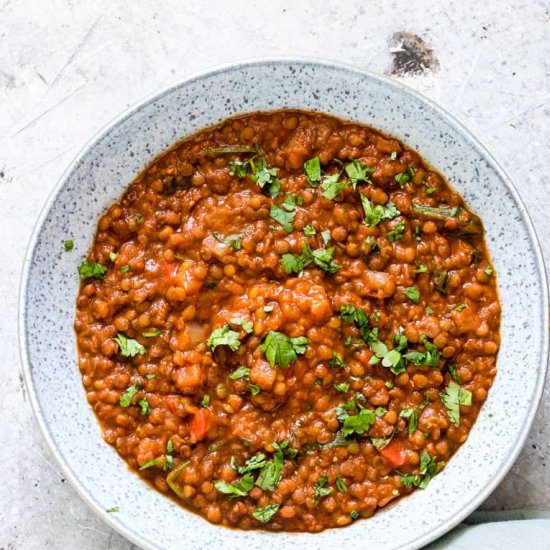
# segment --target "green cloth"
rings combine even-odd
[[[550,550],[550,512],[524,511],[512,511],[500,512],[478,511],[473,514],[442,538],[427,546],[423,550]]]

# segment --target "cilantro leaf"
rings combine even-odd
[[[333,258],[335,247],[331,247],[326,249],[320,248],[312,251],[308,244],[304,243],[303,247],[304,251],[302,256],[303,260],[311,260],[318,267],[329,273],[337,273],[342,268],[338,264],[334,263]]]
[[[400,220],[397,224],[392,230],[387,233],[388,240],[393,243],[403,239],[404,235],[405,228],[405,224],[404,220]]]
[[[272,446],[276,449],[272,459],[266,462],[260,471],[255,484],[263,490],[273,491],[281,478],[281,471],[284,464],[284,450],[288,447],[288,443],[286,440],[279,443],[273,443]]]
[[[142,384],[138,381],[136,381],[126,389],[124,393],[120,396],[119,402],[120,406],[125,408],[130,406],[133,398],[137,393]]]
[[[200,407],[203,408],[207,408],[210,404],[210,396],[207,394],[205,394],[202,398],[199,404]]]
[[[247,496],[248,493],[254,485],[254,479],[251,473],[247,473],[239,480],[234,482],[228,483],[222,480],[215,480],[213,483],[214,487],[220,492],[229,495],[234,498]]]
[[[346,484],[344,480],[339,476],[337,476],[335,480],[335,483],[336,487],[340,492],[344,493],[348,491],[347,485]]]
[[[328,477],[326,476],[319,477],[314,486],[314,492],[313,496],[316,500],[324,497],[330,495],[333,491],[333,489],[325,486],[328,482]]]
[[[363,164],[358,160],[353,160],[345,165],[345,170],[354,188],[359,181],[370,182],[370,177],[374,171],[371,167]]]
[[[242,241],[240,237],[236,236],[232,236],[224,237],[217,232],[213,232],[214,238],[219,242],[225,245],[233,248],[238,251],[242,249]]]
[[[85,260],[78,268],[79,277],[83,280],[89,278],[93,278],[104,279],[106,273],[108,269],[107,267],[101,264],[96,263],[90,260]]]
[[[230,329],[229,325],[227,324],[214,330],[208,339],[207,344],[211,351],[214,351],[218,346],[225,345],[229,346],[232,351],[236,351],[240,346],[239,333]]]
[[[129,338],[122,333],[118,333],[116,337],[112,339],[119,345],[120,353],[125,357],[133,357],[137,355],[145,355],[147,352],[146,348],[134,339]]]
[[[293,273],[298,274],[302,272],[305,267],[302,257],[297,257],[289,253],[286,253],[282,255],[280,262],[283,269],[287,274]]]
[[[72,251],[74,248],[74,241],[72,240],[65,240],[64,243],[64,250],[67,252]]]
[[[229,320],[233,324],[238,325],[236,326],[241,326],[244,331],[249,334],[252,333],[254,324],[253,323],[253,322],[247,319],[241,318],[233,318]]]
[[[144,416],[148,416],[150,413],[150,406],[146,398],[142,398],[137,402],[141,409],[141,412]]]
[[[304,163],[304,171],[311,185],[315,187],[319,184],[321,176],[321,166],[319,157],[315,157],[308,160]]]
[[[339,181],[340,173],[336,174],[333,174],[326,177],[321,185],[321,189],[323,190],[323,196],[330,200],[332,200],[342,193],[345,188],[349,185],[349,181],[345,180],[343,181]]]
[[[339,392],[345,393],[349,391],[350,385],[350,384],[346,382],[341,382],[343,383],[338,383],[334,384],[334,388]]]
[[[279,223],[280,223],[286,232],[290,233],[294,230],[293,223],[296,212],[287,212],[282,209],[276,205],[272,204],[270,211],[270,217]]]
[[[265,159],[261,158],[256,160],[250,158],[249,162],[252,172],[251,177],[257,184],[262,189],[266,190],[269,196],[276,197],[281,189],[281,182],[276,176],[276,170],[273,168],[269,168]]]
[[[265,355],[271,367],[278,365],[282,368],[285,368],[296,361],[298,354],[304,354],[309,343],[308,339],[304,337],[291,338],[280,332],[270,331],[259,348]]]
[[[329,366],[332,367],[339,367],[345,369],[347,366],[345,362],[340,354],[336,352],[333,352],[333,354],[329,362]]]
[[[342,428],[343,435],[346,437],[352,434],[357,434],[362,435],[374,424],[376,417],[374,411],[363,408],[360,411],[357,415],[351,416],[347,415],[343,423]]]
[[[413,270],[413,273],[417,274],[424,273],[428,271],[428,268],[420,262],[416,260],[414,262],[417,266],[417,268]]]
[[[457,427],[460,425],[460,406],[471,406],[472,402],[472,393],[468,390],[462,387],[453,381],[450,381],[444,393],[440,393],[441,400],[447,409],[447,413],[451,423]]]
[[[409,408],[401,410],[399,416],[409,420],[408,428],[408,432],[409,436],[413,434],[416,430],[418,426],[418,413],[416,408]]]
[[[264,524],[268,523],[275,514],[276,514],[280,507],[280,503],[273,503],[263,507],[259,507],[254,509],[252,513],[252,516],[259,521]]]
[[[308,237],[313,236],[316,234],[316,230],[313,226],[309,225],[308,225],[303,228],[304,235]]]
[[[229,174],[232,176],[237,175],[241,179],[246,177],[248,173],[248,162],[233,161],[229,160],[230,170]]]
[[[420,292],[417,288],[413,287],[409,287],[405,289],[405,294],[413,303],[418,304],[420,300]]]
[[[400,213],[397,209],[394,204],[390,202],[385,205],[374,205],[364,194],[360,193],[360,197],[364,212],[364,221],[368,227],[375,227],[383,220],[388,219],[392,219],[400,215]]]
[[[390,443],[394,436],[394,432],[393,432],[388,436],[380,438],[371,438],[371,442],[374,447],[378,450],[382,450],[383,449]]]
[[[229,378],[233,380],[246,379],[244,380],[248,379],[250,372],[250,368],[249,368],[245,366],[240,366],[229,374]]]
[[[415,177],[416,174],[414,170],[414,166],[410,163],[409,163],[406,168],[405,172],[399,173],[394,176],[395,181],[398,183],[401,188],[402,188]]]
[[[410,351],[404,355],[405,360],[416,365],[420,365],[434,367],[438,367],[440,358],[440,353],[437,347],[427,339],[424,334],[422,342],[425,348],[425,352],[417,351]]]

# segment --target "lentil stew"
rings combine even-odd
[[[499,342],[500,307],[495,276],[485,244],[482,223],[440,174],[430,169],[414,150],[366,126],[317,113],[286,110],[235,117],[187,138],[155,160],[100,219],[93,246],[79,269],[81,280],[75,322],[82,379],[88,400],[103,427],[104,437],[133,469],[160,491],[213,523],[239,528],[316,532],[371,516],[376,510],[417,489],[424,490],[466,439],[494,380]]]

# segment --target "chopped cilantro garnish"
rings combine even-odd
[[[410,162],[407,166],[406,171],[395,175],[394,178],[402,189],[405,185],[407,183],[413,179],[415,175],[414,166]]]
[[[233,161],[229,160],[230,170],[229,174],[232,176],[237,175],[241,179],[246,177],[248,173],[248,162]]]
[[[311,185],[315,187],[319,184],[321,177],[321,166],[319,157],[315,157],[308,160],[304,163],[304,171]]]
[[[424,273],[428,271],[428,269],[425,265],[420,262],[416,260],[414,262],[417,266],[417,268],[413,270],[413,273],[417,274]]]
[[[349,517],[353,520],[359,519],[360,515],[359,511],[355,510],[353,510],[349,513]]]
[[[235,324],[233,325],[241,326],[244,331],[249,334],[252,333],[253,329],[253,322],[247,319],[241,318],[232,318],[231,320],[230,318],[230,323]]]
[[[108,513],[116,513],[120,512],[120,510],[118,506],[117,506],[110,508],[105,511]]]
[[[96,263],[90,260],[86,260],[78,267],[78,271],[80,279],[95,278],[104,279],[107,268],[106,266]]]
[[[460,406],[471,406],[472,402],[472,393],[468,390],[462,387],[453,381],[450,381],[444,393],[440,393],[441,400],[447,409],[447,413],[451,423],[457,427],[460,425]]]
[[[276,221],[281,224],[281,225],[287,233],[291,233],[294,230],[293,223],[295,215],[295,212],[287,212],[282,209],[276,205],[272,204],[270,211],[270,217]]]
[[[407,361],[416,365],[430,366],[435,368],[439,365],[440,353],[437,347],[424,336],[422,338],[422,342],[425,348],[425,352],[419,351],[411,351],[405,354],[404,357]]]
[[[229,346],[232,351],[236,351],[240,345],[239,333],[235,331],[231,330],[228,324],[218,328],[213,331],[208,339],[207,344],[211,351],[214,351],[218,346],[225,345]]]
[[[137,355],[146,355],[146,348],[134,339],[129,338],[122,333],[118,333],[116,337],[112,339],[119,345],[120,353],[125,357],[133,357]]]
[[[332,200],[342,193],[345,188],[349,185],[349,181],[346,180],[342,181],[339,180],[340,174],[333,174],[325,177],[321,185],[321,189],[323,190],[323,196],[330,200]]]
[[[308,237],[313,236],[316,234],[316,230],[313,226],[309,225],[308,225],[303,228],[304,235]]]
[[[339,491],[343,493],[347,492],[348,490],[347,486],[344,480],[339,476],[337,476],[335,480],[335,485],[338,490]]]
[[[251,177],[261,189],[267,191],[268,195],[272,197],[276,197],[281,189],[281,182],[276,176],[276,170],[273,168],[268,168],[266,160],[262,158],[255,160],[252,157],[249,161],[252,173],[251,172]]]
[[[199,405],[200,405],[201,408],[207,408],[210,404],[210,396],[207,394],[205,394],[202,398]]]
[[[410,489],[414,486],[424,489],[426,488],[433,477],[439,473],[446,463],[442,461],[437,464],[435,458],[430,456],[427,451],[423,450],[420,456],[420,462],[419,469],[420,475],[401,475],[400,479],[403,485],[408,489]]]
[[[397,209],[394,204],[390,202],[385,205],[374,205],[364,194],[360,193],[360,197],[364,212],[364,218],[365,224],[369,227],[375,227],[383,220],[388,219],[392,219],[400,215],[400,213]]]
[[[252,513],[253,517],[259,521],[264,524],[268,523],[275,514],[276,514],[280,507],[280,503],[273,503],[263,507],[259,507],[254,509]]]
[[[345,393],[345,392],[349,391],[350,385],[350,384],[346,382],[341,382],[343,383],[338,383],[334,384],[334,388],[339,392]]]
[[[417,288],[413,287],[409,287],[405,289],[405,294],[413,303],[418,304],[420,300],[420,292]]]
[[[403,239],[405,230],[405,224],[404,220],[400,220],[392,230],[387,233],[388,240],[393,243]]]
[[[379,450],[383,449],[390,443],[394,436],[394,432],[393,432],[388,436],[380,438],[371,438],[371,442],[374,447]]]
[[[370,167],[361,163],[359,160],[353,160],[345,165],[345,170],[354,188],[358,182],[370,182],[370,177],[374,170]]]
[[[397,159],[397,155],[398,155],[397,151],[392,151],[390,155],[390,160],[395,161]]]
[[[251,473],[246,473],[240,480],[230,483],[228,483],[222,480],[216,480],[212,483],[219,492],[230,495],[232,497],[245,497],[254,485],[254,479]]]
[[[119,402],[120,406],[125,408],[130,406],[133,398],[137,393],[141,386],[141,382],[136,381],[126,389],[124,393],[120,396]]]
[[[315,500],[322,498],[329,495],[333,492],[333,488],[326,487],[328,480],[327,476],[319,477],[314,486],[314,491],[313,496]]]
[[[411,435],[416,431],[418,424],[418,413],[416,408],[407,408],[409,409],[404,409],[400,412],[399,416],[409,420],[408,429],[408,434]]]
[[[242,249],[242,240],[237,236],[232,236],[224,237],[216,232],[212,234],[217,241],[225,245],[233,248],[238,251]]]
[[[74,247],[74,241],[72,240],[65,240],[64,243],[64,250],[67,252],[72,251]]]
[[[286,449],[289,456],[293,457],[296,455],[296,451],[288,448],[288,442],[284,440],[280,444],[274,443],[271,445],[276,449],[272,459],[266,462],[260,471],[255,483],[259,487],[264,490],[273,491],[280,480],[281,476],[281,471],[284,464],[284,452]]]
[[[109,255],[109,259],[112,261],[110,262],[115,262],[118,256],[118,254],[114,252],[110,252]]]
[[[432,315],[434,312],[434,310],[430,307],[432,306],[427,305],[425,309],[425,310],[428,315]]]
[[[449,371],[449,372],[456,382],[460,383],[462,380],[460,375],[452,363],[447,363],[447,367]]]
[[[342,425],[342,430],[344,437],[346,437],[352,434],[357,434],[362,435],[375,423],[375,416],[374,411],[363,408],[361,408],[358,414],[351,416],[347,415]]]
[[[121,273],[125,274],[129,272],[131,269],[129,265],[125,265],[120,268]]]
[[[340,354],[336,352],[333,352],[332,358],[330,359],[329,364],[330,367],[339,367],[345,369],[347,365]]]
[[[490,266],[486,266],[484,270],[484,271],[487,276],[491,276],[493,273],[493,268]]]
[[[467,306],[463,303],[455,307],[454,310],[458,312],[463,311],[466,307]]]
[[[300,274],[309,264],[313,263],[318,267],[330,273],[336,273],[341,267],[333,261],[334,247],[326,249],[320,248],[312,251],[310,247],[307,243],[303,243],[303,252],[301,256],[297,257],[288,253],[282,255],[281,260],[281,265],[287,274],[293,273]]]
[[[150,406],[146,398],[142,398],[137,402],[141,409],[141,412],[144,416],[148,416],[150,413]]]
[[[321,235],[322,239],[325,246],[330,242],[331,238],[331,234],[329,230],[326,230],[321,233]]]
[[[271,367],[278,366],[285,368],[296,361],[298,354],[304,354],[309,343],[308,339],[304,337],[299,337],[291,338],[281,332],[269,331],[260,348],[265,355]]]

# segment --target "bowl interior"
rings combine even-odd
[[[481,503],[504,475],[519,452],[535,412],[542,389],[547,351],[547,305],[546,284],[539,249],[524,208],[501,170],[482,147],[444,112],[402,86],[383,78],[339,66],[305,61],[266,61],[230,67],[182,83],[127,113],[92,141],[66,173],[38,223],[27,259],[21,299],[21,344],[30,394],[41,428],[67,476],[81,495],[106,521],[136,543],[147,548],[211,548],[217,543],[228,549],[260,549],[271,543],[280,548],[325,548],[332,544],[342,547],[368,540],[370,548],[417,548],[445,532]],[[132,179],[158,154],[183,137],[233,114],[283,108],[298,108],[321,111],[373,126],[404,141],[443,174],[484,221],[488,243],[498,277],[502,303],[502,343],[494,386],[467,441],[445,469],[425,491],[418,491],[368,520],[357,522],[349,527],[316,534],[276,534],[228,530],[211,525],[152,490],[128,470],[112,448],[104,443],[96,420],[85,399],[77,365],[73,327],[74,301],[78,285],[76,269],[91,243],[100,213],[122,193]],[[64,239],[74,239],[75,249],[69,253],[62,252]],[[115,505],[121,509],[116,515],[104,512]]]

